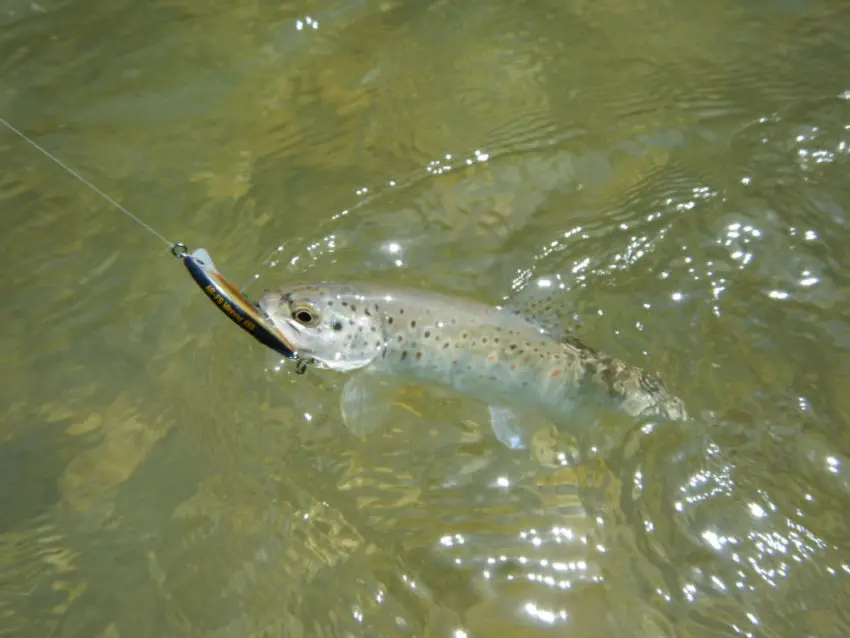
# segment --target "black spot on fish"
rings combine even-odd
[[[659,376],[643,371],[641,371],[639,375],[639,384],[642,389],[651,394],[655,394],[665,390],[666,388],[662,380]]]
[[[388,324],[392,325],[394,321],[393,317],[391,316],[386,320],[388,320]]]
[[[409,353],[405,350],[403,350],[401,354],[401,359],[402,361],[406,359],[408,354]]]
[[[623,393],[618,382],[618,377],[620,373],[625,366],[620,362],[609,356],[602,357],[600,362],[603,367],[601,371],[600,376],[607,386],[611,396],[617,396]]]
[[[350,306],[352,311],[356,311],[356,306],[354,304],[350,304],[352,305]]]
[[[404,314],[404,310],[403,308],[399,308],[399,314]]]
[[[443,349],[448,349],[450,347],[450,343],[449,342],[445,342],[443,346]]]
[[[461,337],[463,338],[461,339],[465,339],[469,336],[468,335],[465,331],[464,333],[462,333]]]
[[[336,321],[333,325],[333,329],[336,331],[340,331],[343,329],[343,325],[340,321]]]
[[[342,305],[343,307],[347,307],[348,306],[348,302],[344,301],[343,300]]]
[[[494,343],[499,343],[500,339],[497,337],[495,338],[494,339]]]
[[[516,344],[512,344],[508,347],[512,350],[514,350],[518,347],[517,346]]]
[[[430,337],[430,331],[426,330],[424,334],[425,339],[426,338]]]
[[[482,344],[487,343],[487,338],[485,337],[484,336],[481,340]]]
[[[327,303],[328,307],[333,306],[333,300],[328,300]]]
[[[414,320],[413,319],[410,323],[410,327],[413,328],[417,327],[416,326],[416,321]]]
[[[369,317],[371,317],[372,316],[368,308],[364,308],[364,314]]]
[[[378,304],[374,304],[374,308],[375,312],[378,312],[379,310],[379,306]]]

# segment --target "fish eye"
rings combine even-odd
[[[315,322],[316,315],[312,308],[305,306],[296,306],[291,313],[292,318],[302,324],[309,325]]]

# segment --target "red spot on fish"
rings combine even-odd
[[[421,352],[417,352],[416,355],[416,359],[418,360],[422,358],[422,354]]]
[[[560,375],[560,370],[554,370],[551,374],[551,376],[556,377]]]
[[[516,368],[516,364],[511,364],[511,368],[512,370]]]
[[[453,365],[456,365],[457,363],[456,359],[455,361],[454,359],[452,362]]]
[[[495,360],[495,355],[490,355],[489,358],[489,360]]]

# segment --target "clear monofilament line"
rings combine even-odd
[[[0,122],[10,130],[19,136],[36,149],[68,172],[133,220],[143,228],[164,242],[170,247],[174,247],[175,243],[168,240],[168,239],[101,190],[92,183],[42,147],[22,132],[0,117]]]

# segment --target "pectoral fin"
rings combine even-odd
[[[505,446],[512,449],[521,449],[525,447],[524,436],[523,438],[520,420],[514,411],[507,407],[490,405],[489,407],[491,426],[496,438]]]
[[[376,431],[381,424],[385,422],[390,412],[393,394],[397,389],[396,384],[369,370],[363,370],[356,373],[348,379],[343,388],[340,401],[341,414],[345,425],[355,436],[366,436]]]

